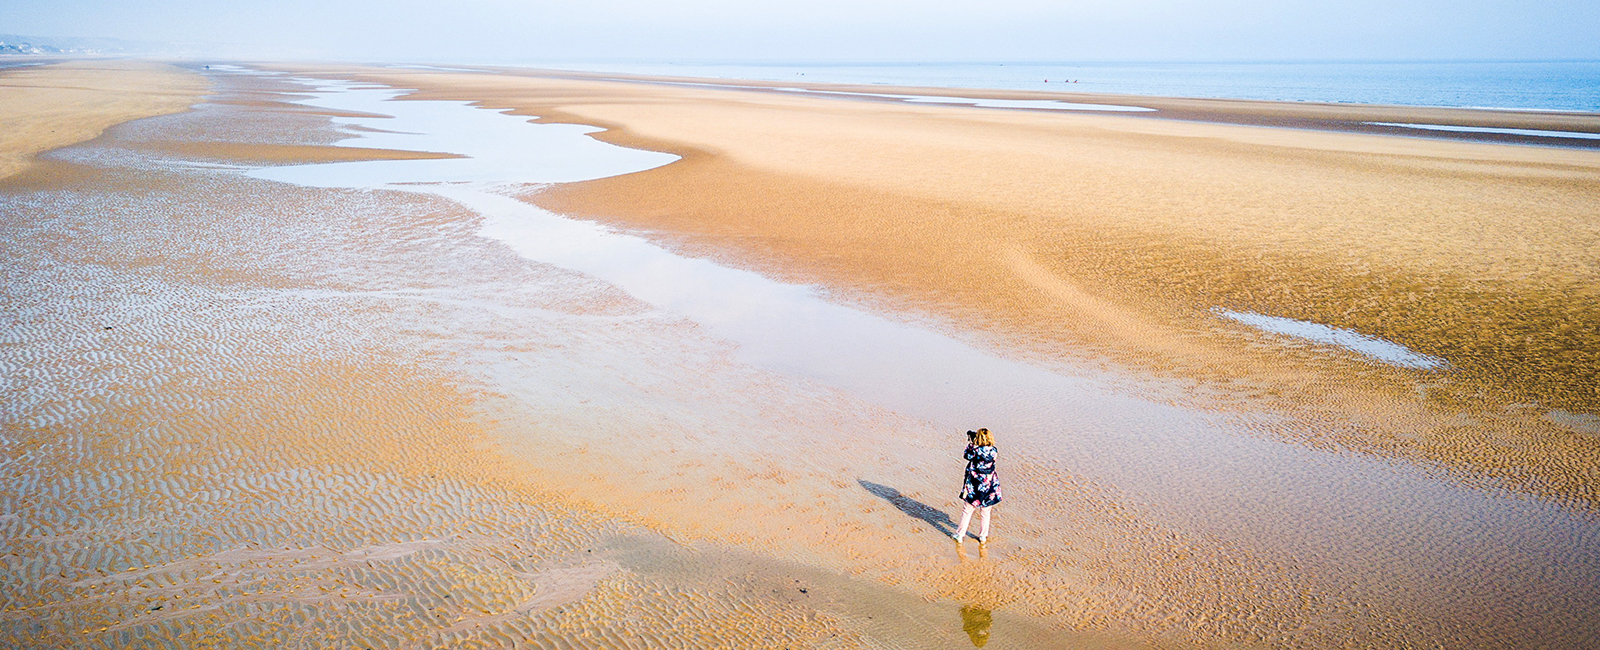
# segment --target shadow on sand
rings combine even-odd
[[[955,532],[955,523],[948,514],[904,495],[894,488],[864,480],[858,478],[858,483],[867,491],[887,501],[904,513],[914,518],[922,520],[947,537]]]

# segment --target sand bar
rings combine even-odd
[[[0,70],[0,149],[0,179],[19,172],[36,153],[95,138],[109,126],[134,119],[185,110],[208,88],[203,78],[164,64],[111,60],[65,62]]]

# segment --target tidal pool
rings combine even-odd
[[[1248,312],[1240,312],[1216,307],[1212,312],[1222,317],[1247,325],[1263,331],[1321,344],[1336,346],[1397,367],[1421,369],[1432,369],[1441,368],[1448,365],[1444,359],[1418,353],[1396,343],[1350,330],[1321,324]]]
[[[1411,123],[1365,122],[1371,125],[1422,130],[1473,133],[1503,134],[1542,137],[1586,139],[1600,139],[1600,133],[1533,129],[1490,127],[1482,127],[1447,125]]]

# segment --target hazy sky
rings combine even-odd
[[[1113,60],[1573,58],[1600,59],[1600,0],[1082,0],[1077,2],[906,0],[695,0],[676,2],[633,0],[256,0],[4,0],[0,2],[0,32],[42,36],[100,36],[144,40],[206,43],[230,48],[232,54],[398,60],[506,62],[613,59],[856,60]]]

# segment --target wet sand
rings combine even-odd
[[[1250,436],[1336,450],[1330,464],[1395,460],[1406,498],[1458,498],[1520,490],[1551,524],[1526,540],[1458,539],[1465,549],[1507,548],[1459,567],[1450,542],[1371,536],[1307,550],[1283,542],[1331,530],[1303,520],[1334,495],[1308,495],[1302,511],[1270,512],[1287,530],[1265,541],[1193,522],[1082,472],[1085,459],[1052,457],[1049,436],[1011,431],[996,540],[983,550],[949,543],[958,433],[825,384],[747,364],[733,344],[589,275],[527,260],[482,232],[483,217],[443,199],[404,192],[309,189],[249,179],[224,166],[417,156],[321,147],[342,138],[322,112],[291,104],[300,86],[278,79],[213,75],[225,92],[195,112],[125,124],[4,183],[8,256],[7,441],[5,524],[10,530],[4,635],[37,647],[85,630],[99,643],[171,638],[170,647],[371,644],[734,647],[956,647],[989,627],[995,647],[1404,647],[1582,647],[1596,629],[1596,605],[1582,581],[1593,560],[1590,447],[1539,408],[1492,414],[1414,396],[1419,381],[1511,390],[1423,339],[1326,316],[1303,295],[1351,264],[1393,258],[1394,270],[1495,271],[1508,283],[1550,267],[1586,285],[1583,221],[1561,207],[1589,196],[1593,154],[1358,137],[1073,116],[1069,128],[1025,114],[595,82],[317,68],[319,74],[349,76],[613,130],[598,137],[684,156],[683,161],[626,177],[515,192],[530,201],[638,231],[674,250],[825,287],[835,300],[952,331],[999,354],[1180,406],[1167,421],[1178,430],[1246,417]],[[1352,208],[1317,223],[1308,197],[1338,203],[1319,182],[1362,188],[1411,167],[1400,187],[1438,176],[1540,216],[1515,239],[1474,222],[1477,243],[1437,238],[1442,227]],[[1218,294],[1229,306],[1358,328],[1451,360],[1450,375],[1397,370],[1208,321]],[[1229,203],[1209,212],[1156,171],[1177,169]],[[1389,576],[1392,559],[1432,545],[1441,563]],[[1469,180],[1512,169],[1525,184]],[[1292,250],[1301,268],[1258,255]],[[1295,271],[1286,294],[1261,289]],[[1417,189],[1416,206],[1449,197]],[[1250,208],[1273,199],[1293,214]]]
[[[319,146],[344,138],[321,113],[286,103],[300,85],[214,76],[220,93],[192,112],[122,124],[91,143],[54,152],[1,186],[6,247],[5,449],[0,525],[5,526],[0,643],[9,647],[111,646],[172,647],[877,647],[951,647],[977,634],[1017,647],[1147,647],[1097,634],[1071,633],[979,600],[938,601],[798,556],[759,552],[684,522],[660,523],[666,513],[621,510],[574,489],[617,432],[670,445],[684,422],[662,420],[650,405],[669,404],[729,426],[773,419],[757,401],[775,393],[792,403],[787,419],[863,425],[827,395],[795,395],[774,379],[721,363],[726,348],[678,320],[657,315],[613,287],[558,268],[530,263],[477,233],[480,218],[444,201],[400,193],[309,190],[241,177],[242,164],[352,160],[352,151]],[[674,373],[695,365],[708,374],[687,403],[639,394],[640,411],[593,422],[583,403],[640,377],[607,376],[600,393],[567,390],[598,367]],[[529,455],[509,453],[500,430],[511,405],[538,410],[528,422],[546,432]],[[852,482],[847,492],[876,507],[876,525],[903,523],[898,511]],[[546,400],[506,402],[507,387],[533,385],[558,393]],[[497,367],[532,375],[533,383],[496,384]],[[731,481],[744,479],[728,459],[710,459]],[[724,388],[748,393],[737,407],[715,393]],[[987,584],[982,567],[962,570],[976,584]],[[750,462],[772,462],[753,447]]]
[[[422,97],[470,99],[552,120],[607,126],[603,140],[682,155],[684,162],[639,174],[542,190],[528,199],[555,211],[656,233],[680,249],[803,283],[819,283],[873,307],[933,314],[968,328],[1000,335],[1011,353],[1050,359],[1112,358],[1114,364],[1202,385],[1174,399],[1265,401],[1325,422],[1336,443],[1489,475],[1556,498],[1596,502],[1600,350],[1597,264],[1600,153],[1576,149],[1524,147],[1106,115],[1068,115],[877,102],[517,74],[480,75],[368,71],[366,78],[425,88]],[[1524,128],[1597,129],[1598,117],[1414,108],[1316,106],[1211,100],[1169,100],[1268,123],[1275,117],[1412,122],[1474,122]],[[1298,319],[1377,336],[1449,362],[1450,372],[1416,372],[1290,345],[1215,316],[1216,307]],[[1462,417],[1484,422],[1495,441],[1460,430]],[[927,91],[873,87],[879,93]]]

